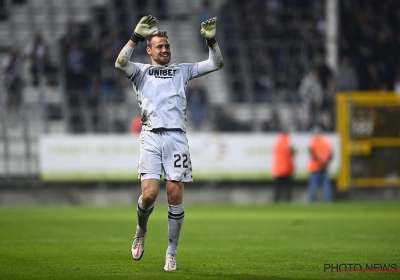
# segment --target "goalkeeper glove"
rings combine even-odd
[[[213,18],[208,20],[201,23],[201,28],[200,32],[202,36],[206,41],[208,46],[212,47],[216,42],[215,36],[216,34],[216,26],[217,18],[215,17]]]
[[[142,42],[146,39],[145,38],[154,33],[158,31],[158,29],[156,26],[150,27],[159,21],[154,17],[150,15],[149,16],[145,16],[141,18],[134,31],[130,39],[137,44],[138,44],[139,41]]]

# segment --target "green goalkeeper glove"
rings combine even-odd
[[[206,40],[207,44],[207,45],[212,46],[216,43],[215,34],[216,36],[216,26],[217,18],[215,17],[213,18],[208,20],[201,23],[201,28],[200,32],[203,38]]]
[[[149,16],[145,16],[141,18],[134,31],[130,39],[133,41],[137,44],[139,41],[142,42],[146,39],[145,38],[154,33],[158,31],[158,29],[156,26],[150,27],[159,21],[154,17],[150,15]]]

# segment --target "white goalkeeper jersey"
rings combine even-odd
[[[166,66],[157,66],[148,64],[129,62],[127,66],[124,70],[125,76],[131,80],[136,93],[138,105],[141,107],[142,130],[150,130],[162,128],[169,129],[180,129],[185,132],[187,127],[187,117],[186,110],[187,108],[185,91],[188,83],[191,79],[196,78],[217,70],[223,66],[222,57],[218,46],[209,50],[209,58],[205,61],[194,63],[189,63],[173,64]]]

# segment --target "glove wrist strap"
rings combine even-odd
[[[206,40],[206,44],[210,47],[211,47],[217,42],[214,36],[213,38],[209,39],[204,39]]]
[[[135,32],[131,35],[130,40],[131,40],[137,44],[139,43],[137,42],[142,42],[146,39],[144,37],[140,35]]]

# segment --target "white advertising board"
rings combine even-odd
[[[139,148],[138,137],[129,135],[115,136],[101,136],[97,135],[79,136],[61,136],[45,135],[40,138],[40,176],[43,181],[61,182],[116,181],[137,181],[137,165],[139,157]],[[271,179],[272,150],[277,134],[233,134],[211,133],[188,133],[189,144],[193,169],[193,176],[195,181],[219,180],[224,181],[262,181]],[[296,151],[295,162],[295,177],[299,179],[307,178],[308,144],[312,134],[291,133],[292,144]],[[335,177],[339,170],[340,157],[340,138],[335,134],[325,134],[332,140],[335,152],[329,170],[331,177]]]

